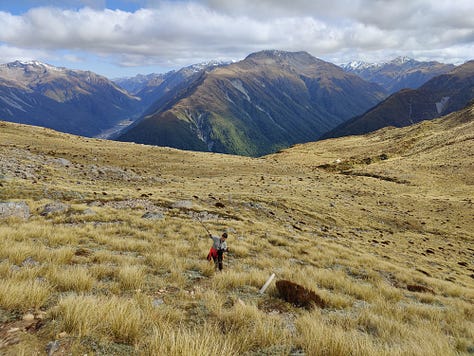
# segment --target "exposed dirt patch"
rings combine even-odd
[[[278,280],[276,284],[280,297],[284,300],[295,305],[295,306],[310,309],[315,306],[322,308],[326,308],[327,304],[321,297],[314,292],[302,286],[287,280]]]

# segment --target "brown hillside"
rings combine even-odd
[[[343,138],[296,146],[276,154],[258,159],[81,138],[35,127],[0,122],[0,212],[8,209],[19,216],[0,219],[0,354],[42,354],[48,349],[55,354],[222,355],[303,354],[310,355],[447,355],[468,354],[474,347],[474,244],[473,201],[474,107],[470,107],[456,114],[402,129],[387,128],[367,136]],[[273,272],[279,280],[288,281],[315,293],[324,303],[324,308],[306,309],[285,301],[273,282],[263,295],[258,291]],[[224,272],[217,272],[206,259],[211,242],[199,220],[215,235],[227,230],[230,253],[224,257]]]

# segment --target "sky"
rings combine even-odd
[[[354,61],[381,62],[404,56],[424,61],[430,60],[458,64],[474,58],[474,1],[468,0],[174,0],[0,0],[0,64],[18,60],[37,60],[54,65],[91,71],[113,78],[152,73],[161,73],[188,65],[217,59],[227,61],[244,59],[250,53],[267,49],[294,51],[306,51],[318,58],[338,64]]]

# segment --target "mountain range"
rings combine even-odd
[[[278,151],[297,143],[307,142],[329,137],[365,133],[387,126],[405,126],[422,120],[431,119],[462,108],[473,98],[473,62],[456,67],[435,62],[420,62],[404,57],[380,64],[353,62],[342,67],[316,58],[305,52],[289,52],[269,50],[251,54],[242,61],[230,63],[215,61],[193,65],[163,74],[151,74],[111,80],[91,72],[60,68],[35,61],[27,62],[16,62],[0,65],[0,120],[42,126],[69,133],[91,137],[98,137],[192,150],[218,152],[252,156],[259,156]],[[412,87],[398,91],[387,98],[388,94],[401,87]]]
[[[370,63],[358,61],[354,61],[341,66],[346,72],[356,74],[365,80],[378,84],[385,88],[389,94],[391,94],[403,89],[409,88],[416,89],[434,77],[453,70],[455,66],[451,64],[445,64],[434,61],[426,62],[422,62],[406,57],[398,57],[391,61],[379,63]]]
[[[117,125],[120,121],[138,116],[143,109],[141,100],[137,97],[131,95],[108,79],[89,71],[82,71],[56,67],[35,61],[27,62],[16,62],[0,65],[0,118],[3,120],[52,128],[59,131],[86,136],[94,136]]]
[[[470,61],[446,73],[435,77],[417,89],[408,89],[402,90],[392,95],[362,115],[352,118],[324,135],[323,138],[338,137],[342,136],[367,133],[387,126],[404,127],[425,120],[430,120],[461,109],[470,103],[474,98],[474,61]]]
[[[365,81],[355,75],[346,73],[338,66],[318,59],[304,52],[262,51],[250,55],[242,61],[206,70],[196,71],[173,90],[167,92],[167,96],[157,100],[147,112],[146,116],[119,136],[117,140],[187,149],[209,151],[255,156],[273,152],[296,143],[315,140],[323,134],[348,119],[367,110],[385,97],[385,92],[380,86]]]

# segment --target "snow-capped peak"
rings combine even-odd
[[[346,64],[341,65],[341,67],[347,70],[362,70],[372,68],[380,67],[382,65],[378,63],[370,63],[362,61],[353,61]]]
[[[404,64],[408,62],[413,61],[414,60],[406,56],[400,56],[391,61],[391,63],[396,64]]]
[[[66,68],[57,67],[35,60],[24,61],[18,60],[13,62],[0,65],[3,67],[14,68],[27,68],[29,67],[46,69],[52,71],[64,71],[65,69]]]
[[[186,68],[191,70],[195,72],[199,72],[203,70],[206,70],[211,68],[230,64],[230,62],[228,62],[217,60],[210,60],[210,61],[198,63],[199,64],[194,64],[187,67]]]

